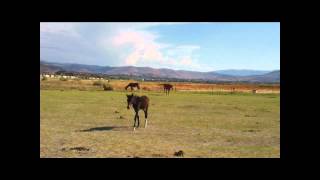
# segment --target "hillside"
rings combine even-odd
[[[176,70],[161,68],[163,69],[157,69],[149,67],[122,66],[121,67],[99,66],[94,65],[72,64],[52,63],[50,62],[40,61],[40,73],[47,72],[53,73],[61,70],[75,72],[98,73],[109,75],[124,75],[144,77],[157,78],[169,78],[182,79],[199,80],[222,81],[227,81],[231,82],[236,81],[262,82],[280,82],[280,70],[271,72],[262,75],[242,76],[234,76],[222,74],[215,71],[211,72],[200,72],[194,71]]]

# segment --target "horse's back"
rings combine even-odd
[[[140,97],[142,104],[143,108],[145,108],[149,106],[149,101],[150,101],[148,97],[146,96],[142,96]]]
[[[141,99],[146,102],[149,102],[149,98],[146,96],[141,96]]]

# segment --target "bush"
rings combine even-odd
[[[112,91],[113,89],[113,87],[109,84],[105,84],[105,82],[103,85],[103,89],[106,91]]]
[[[63,81],[67,81],[69,79],[61,77],[60,80]]]
[[[42,80],[43,81],[47,80],[48,78],[47,77],[43,77]]]
[[[103,82],[101,81],[94,81],[93,84],[95,86],[102,86],[103,84]]]

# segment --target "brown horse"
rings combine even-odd
[[[166,95],[169,95],[170,90],[172,89],[173,91],[173,86],[170,84],[162,84],[164,89],[164,93],[165,91]]]
[[[131,88],[131,92],[135,86],[137,89],[140,89],[139,83],[130,83],[125,87],[126,91],[129,86]]]
[[[135,113],[134,121],[134,125],[133,126],[135,131],[136,124],[136,120],[138,120],[138,124],[137,127],[139,127],[140,123],[139,117],[138,113],[140,109],[144,111],[145,117],[145,129],[147,126],[147,118],[148,114],[149,98],[146,96],[141,96],[141,97],[131,94],[133,95],[127,95],[127,109],[129,109],[129,107],[131,104],[134,109]]]

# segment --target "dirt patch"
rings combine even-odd
[[[69,150],[74,151],[88,151],[91,149],[84,147],[74,147],[70,148],[66,149],[68,148],[63,148],[60,150],[65,151]]]
[[[243,132],[259,132],[261,130],[248,129],[250,130],[243,130]]]

